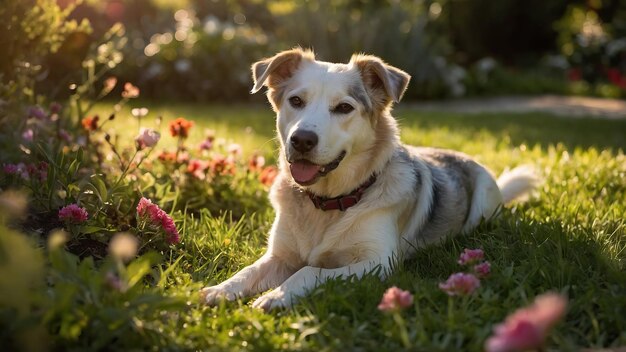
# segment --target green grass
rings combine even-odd
[[[400,108],[394,113],[402,125],[402,139],[407,143],[456,149],[468,153],[498,173],[507,167],[525,163],[537,165],[544,174],[545,181],[532,201],[511,207],[497,220],[471,233],[422,250],[413,258],[400,265],[392,276],[382,282],[371,276],[355,282],[332,281],[316,289],[293,309],[266,314],[249,307],[250,299],[210,308],[197,303],[196,291],[204,286],[219,283],[262,255],[273,215],[271,208],[236,221],[212,217],[206,212],[185,222],[182,229],[183,244],[167,261],[166,266],[177,263],[166,283],[165,295],[190,295],[187,311],[151,324],[169,338],[172,349],[226,350],[265,350],[284,349],[326,351],[364,350],[389,351],[403,349],[393,317],[378,312],[376,307],[385,289],[393,285],[409,290],[415,295],[415,305],[403,313],[413,350],[480,350],[494,325],[515,309],[530,303],[535,296],[547,291],[558,291],[570,297],[567,315],[550,336],[547,346],[561,350],[571,350],[581,347],[624,346],[626,341],[626,158],[622,152],[626,147],[626,121],[558,118],[539,114],[470,115],[417,112]],[[218,136],[241,144],[246,152],[258,150],[270,157],[277,147],[273,140],[274,122],[269,106],[151,105],[151,119],[162,113],[166,120],[183,116],[196,122],[191,141],[200,141],[205,127],[216,130]],[[461,268],[455,261],[463,248],[484,248],[493,271],[476,294],[466,298],[448,298],[436,285]],[[124,133],[134,134],[135,121],[127,114],[119,114],[114,124],[117,128],[129,126]],[[173,145],[172,137],[164,136],[163,143]]]
[[[138,102],[131,101],[131,103],[118,112],[115,119],[103,129],[107,131],[112,131],[122,138],[128,138],[136,136],[140,125],[144,127],[157,128],[156,119],[160,115],[163,119],[160,129],[163,137],[158,146],[173,149],[176,145],[176,139],[169,137],[168,122],[178,117],[183,117],[195,123],[190,132],[189,140],[193,143],[198,143],[205,138],[207,130],[215,132],[215,137],[223,139],[225,143],[236,143],[242,146],[244,155],[250,155],[255,152],[261,153],[273,160],[277,145],[274,141],[275,120],[269,105],[245,106],[247,105],[217,106],[208,107],[204,105],[176,103],[168,104],[161,104]],[[131,108],[149,106],[149,114],[141,119],[141,124],[130,113]],[[112,110],[110,104],[97,104],[92,112],[101,116],[109,116]]]

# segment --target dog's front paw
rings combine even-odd
[[[293,295],[287,293],[279,289],[274,289],[255,300],[252,305],[255,308],[261,309],[267,312],[274,309],[281,308],[288,308],[292,306],[295,302]]]
[[[238,298],[242,296],[241,292],[230,285],[219,284],[214,286],[204,288],[200,290],[201,301],[209,305],[214,306],[218,304],[221,301],[227,300],[228,301],[233,301]]]

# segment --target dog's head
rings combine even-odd
[[[410,76],[404,72],[386,64],[375,56],[354,55],[348,64],[338,64],[316,61],[313,52],[300,49],[292,49],[256,63],[252,66],[254,85],[252,93],[259,91],[264,86],[268,86],[268,98],[277,114],[277,128],[281,145],[281,153],[294,181],[301,186],[311,186],[328,176],[339,173],[342,168],[356,169],[357,160],[367,158],[367,154],[377,143],[376,127],[382,115],[389,110],[391,104],[400,100],[408,84]]]

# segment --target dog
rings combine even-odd
[[[359,278],[368,273],[376,273],[382,278],[389,274],[397,260],[411,256],[418,249],[458,233],[468,233],[480,223],[497,215],[501,206],[529,193],[534,187],[537,178],[529,168],[517,168],[501,176],[497,182],[486,168],[462,153],[432,148],[420,148],[401,144],[397,122],[391,115],[391,106],[402,98],[410,79],[408,74],[374,56],[355,54],[347,65],[317,61],[312,51],[298,48],[279,53],[252,65],[253,94],[266,86],[268,99],[277,116],[276,125],[279,143],[279,173],[270,190],[270,200],[277,213],[268,237],[267,251],[262,257],[224,282],[201,290],[201,296],[207,304],[214,305],[223,300],[233,300],[264,293],[251,304],[266,311],[281,307],[289,307],[310,290],[332,278]]]

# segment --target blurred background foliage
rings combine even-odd
[[[123,58],[111,73],[123,81],[132,81],[141,88],[143,97],[154,99],[208,101],[259,101],[264,98],[247,94],[251,85],[249,66],[258,59],[295,46],[314,48],[320,59],[345,63],[353,52],[365,52],[381,56],[390,63],[407,71],[414,77],[406,98],[423,99],[480,95],[557,93],[620,97],[626,96],[626,2],[618,0],[521,0],[494,1],[486,0],[326,0],[310,1],[275,0],[5,0],[0,13],[0,21],[8,28],[0,38],[5,54],[0,59],[2,79],[4,95],[15,91],[20,71],[29,71],[30,82],[22,82],[19,89],[33,85],[39,93],[63,98],[72,92],[67,88],[81,79],[83,61],[88,51],[98,47],[104,34],[117,22],[123,25],[126,43],[121,51]]]

